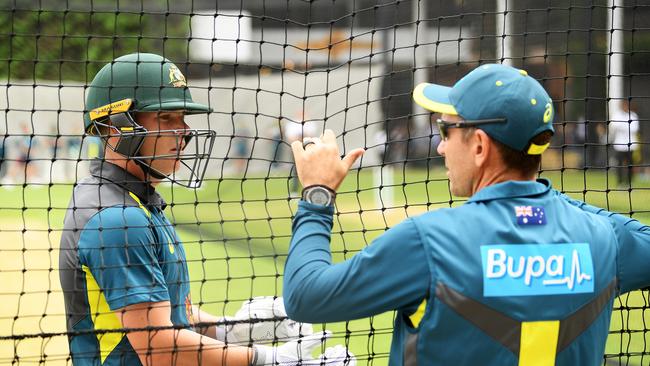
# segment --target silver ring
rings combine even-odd
[[[303,143],[303,149],[306,149],[306,147],[312,144],[314,144],[316,143],[312,140],[308,140],[304,142]]]

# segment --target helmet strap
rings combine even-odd
[[[169,177],[168,176],[161,173],[146,163],[141,159],[131,159],[137,163],[138,164],[145,174],[145,176],[150,176],[157,179],[166,179]]]
[[[114,151],[132,160],[142,169],[146,176],[152,177],[156,179],[165,179],[169,177],[158,171],[142,159],[137,157],[145,137],[147,130],[136,122],[129,111],[109,116],[112,127],[120,130],[120,136],[116,146],[112,147]]]

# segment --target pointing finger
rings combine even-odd
[[[336,137],[334,133],[331,129],[326,129],[323,133],[321,140],[325,143],[328,144],[336,144]]]
[[[358,148],[348,153],[342,160],[345,166],[346,170],[349,170],[354,163],[359,158],[364,154],[365,150],[362,148]]]

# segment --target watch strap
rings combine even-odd
[[[308,201],[306,199],[306,192],[311,189],[317,187],[323,188],[326,190],[331,194],[332,198],[330,204],[330,205],[334,205],[334,204],[336,197],[336,191],[325,185],[318,184],[314,184],[303,188],[302,193],[301,191],[301,196],[304,201]]]

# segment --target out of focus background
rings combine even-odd
[[[333,128],[343,151],[364,146],[366,153],[347,178],[338,197],[333,238],[334,261],[350,257],[391,226],[409,216],[438,208],[461,205],[464,201],[450,195],[441,157],[435,151],[440,138],[431,114],[414,105],[410,95],[415,85],[423,81],[451,85],[468,71],[483,63],[503,63],[524,69],[542,83],[554,101],[556,133],[549,151],[545,153],[540,176],[552,179],[554,187],[576,198],[650,223],[650,3],[638,0],[557,1],[507,0],[285,0],[153,1],[0,0],[0,364],[71,364],[67,346],[63,300],[57,273],[59,240],[71,190],[88,172],[88,162],[103,155],[101,140],[84,135],[83,119],[85,91],[98,69],[115,58],[133,52],[156,52],[175,62],[187,78],[194,100],[212,106],[213,114],[187,117],[193,127],[214,129],[218,136],[203,187],[194,190],[164,183],[160,190],[170,204],[167,213],[182,237],[188,255],[193,301],[215,315],[232,315],[243,301],[260,294],[281,296],[283,268],[299,191],[289,146],[291,142]],[[603,365],[647,365],[650,361],[648,291],[640,291],[618,298]],[[336,332],[330,344],[347,344],[362,365],[387,365],[393,312],[371,318],[321,326]]]

